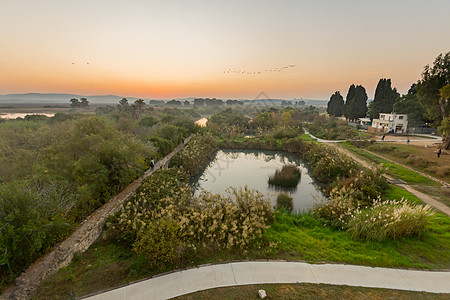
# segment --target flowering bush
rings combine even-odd
[[[334,183],[329,185],[326,192],[330,191],[334,189],[340,189],[346,186],[348,192],[350,187],[352,191],[348,196],[364,205],[370,205],[374,199],[375,199],[387,189],[388,185],[385,179],[382,175],[382,166],[380,166],[373,170],[367,169],[363,169],[359,171],[354,172],[353,170],[350,170],[349,177],[345,177],[341,178]]]
[[[207,132],[207,133],[201,135],[197,135],[191,139],[189,143],[185,146],[183,150],[179,152],[176,156],[172,158],[170,165],[171,166],[183,167],[191,176],[196,174],[205,167],[217,147],[215,137],[211,133]]]
[[[310,164],[313,169],[312,175],[319,181],[325,183],[330,183],[342,177],[349,177],[352,171],[359,170],[359,165],[353,160],[351,158],[335,149],[325,145],[312,144],[305,155]]]
[[[169,205],[157,213],[154,217],[163,219],[168,218],[172,218],[177,221],[181,230],[192,243],[218,248],[231,248],[237,246],[243,249],[247,248],[253,240],[262,236],[262,232],[272,218],[271,204],[261,193],[244,187],[240,189],[230,188],[227,196],[223,196],[204,192],[197,198],[193,199],[191,203],[185,206],[173,205]]]
[[[420,236],[425,229],[425,226],[432,214],[430,205],[423,206],[409,203],[404,199],[398,201],[392,200],[383,202],[379,199],[373,201],[372,207],[356,211],[350,219],[348,223],[348,231],[352,237],[358,238],[364,240],[372,240],[381,241],[387,239],[395,239],[410,236]]]
[[[260,238],[264,230],[272,219],[271,203],[259,192],[245,188],[238,189],[230,188],[227,197],[204,192],[198,197],[193,197],[187,182],[188,175],[181,169],[169,169],[156,171],[143,185],[137,192],[107,224],[109,235],[130,246],[138,253],[146,256],[151,266],[159,267],[163,264],[173,263],[181,259],[188,249],[195,249],[199,247],[211,247],[217,249],[226,249],[237,247],[244,250],[250,247],[255,239]]]
[[[188,185],[188,176],[182,169],[172,168],[167,170],[158,170],[151,175],[142,185],[137,191],[135,195],[126,202],[118,213],[111,218],[107,224],[108,230],[107,234],[116,237],[120,241],[128,245],[133,244],[136,239],[138,232],[143,230],[152,220],[156,209],[161,208],[174,203],[175,199],[189,199],[191,196],[191,191]],[[173,199],[173,201],[168,201],[168,199]]]
[[[352,237],[364,240],[372,240],[381,241],[387,239],[396,239],[401,237],[414,236],[420,236],[425,229],[425,226],[432,214],[428,205],[424,207],[420,205],[410,203],[404,199],[399,201],[393,200],[382,201],[378,198],[366,206],[362,206],[360,201],[356,200],[353,196],[357,190],[353,187],[344,187],[339,190],[336,188],[331,191],[330,197],[330,201],[316,208],[313,213],[313,215],[323,220],[324,223],[338,229],[346,230],[350,233]]]
[[[321,219],[325,224],[338,229],[347,229],[347,224],[350,219],[354,214],[355,212],[359,211],[360,207],[359,203],[356,201],[354,201],[352,195],[356,193],[356,190],[352,187],[345,187],[345,186],[340,189],[336,187],[332,189],[329,196],[330,200],[323,203],[323,204],[316,207],[313,212],[314,216]]]

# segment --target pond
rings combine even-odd
[[[12,119],[23,118],[27,115],[44,115],[48,117],[52,117],[56,114],[54,113],[0,113],[0,118],[7,119]]]
[[[287,153],[270,151],[248,150],[228,150],[224,149],[216,152],[215,156],[204,172],[195,178],[193,183],[196,196],[200,193],[201,189],[214,193],[225,195],[228,187],[232,186],[238,188],[247,185],[250,189],[255,189],[265,194],[269,194],[270,199],[275,206],[276,203],[276,196],[281,190],[289,193],[293,200],[294,211],[304,211],[313,208],[317,201],[316,197],[323,197],[319,187],[314,181],[310,175],[306,166],[302,160]],[[269,176],[273,175],[277,169],[281,169],[284,164],[295,164],[301,169],[301,178],[296,188],[283,188],[270,186],[268,183]]]

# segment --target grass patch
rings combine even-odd
[[[440,184],[426,177],[392,162],[386,160],[381,158],[361,149],[354,146],[349,142],[341,143],[342,147],[363,158],[371,162],[378,164],[382,164],[387,169],[386,172],[387,174],[392,176],[392,177],[400,179],[408,183],[413,185],[417,184],[428,185],[438,185]]]
[[[83,254],[76,255],[70,264],[66,267],[61,269],[55,274],[47,278],[40,286],[37,292],[32,299],[67,299],[71,297],[85,295],[97,291],[113,287],[142,278],[148,277],[155,274],[146,266],[144,258],[137,255],[125,247],[99,239]]]
[[[301,175],[301,173],[297,166],[292,164],[287,164],[283,166],[281,170],[276,170],[275,174],[274,175],[269,177],[269,179],[268,184],[273,185],[285,187],[296,187],[300,179]]]
[[[309,141],[313,142],[311,141],[316,141],[316,140],[312,138],[309,134],[302,134],[300,138],[301,140],[305,141]]]
[[[173,298],[173,300],[205,300],[214,299],[218,300],[241,299],[259,299],[257,290],[264,289],[268,295],[267,299],[277,299],[281,300],[300,299],[313,299],[317,300],[340,299],[350,300],[355,299],[377,300],[382,299],[393,299],[398,300],[421,299],[426,300],[430,299],[440,300],[448,299],[448,294],[440,294],[421,292],[374,288],[357,287],[337,285],[302,283],[296,283],[294,284],[265,284],[225,287],[196,292],[194,293]]]
[[[407,199],[410,202],[416,204],[424,204],[422,200],[416,196],[404,189],[395,185],[389,185],[389,188],[386,190],[383,198],[385,199],[394,200],[400,200],[403,198]]]
[[[264,237],[271,243],[276,243],[276,257],[285,259],[304,260],[312,262],[321,261],[346,263],[362,265],[385,267],[416,268],[436,269],[441,268],[448,268],[450,264],[450,258],[448,254],[450,250],[450,219],[445,216],[436,214],[427,225],[425,233],[419,238],[403,238],[394,241],[390,240],[381,242],[369,241],[357,241],[351,238],[349,233],[335,230],[329,227],[324,227],[322,223],[309,214],[290,215],[284,214],[277,214],[277,221],[265,232]]]

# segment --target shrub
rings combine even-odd
[[[264,229],[268,228],[268,224],[272,217],[271,202],[264,197],[262,193],[246,188],[239,188],[241,189],[229,188],[227,197],[204,192],[187,206],[173,205],[169,205],[156,216],[159,218],[166,218],[172,216],[177,220],[182,230],[192,243],[220,249],[226,249],[237,247],[244,250],[251,246],[254,240],[261,237]]]
[[[293,207],[293,198],[289,196],[289,194],[282,192],[283,193],[279,193],[276,200],[276,205],[277,209],[284,209],[290,211],[292,211]]]
[[[158,119],[154,118],[156,117],[149,116],[145,116],[139,120],[139,125],[145,127],[150,127],[158,123]]]
[[[352,194],[356,192],[354,188],[348,187],[343,187],[340,189],[334,188],[330,194],[330,200],[325,202],[317,207],[313,210],[313,215],[318,218],[322,220],[325,224],[337,229],[347,229],[347,224],[349,220],[353,215],[355,211],[359,211],[360,207],[359,203],[353,200]]]
[[[347,230],[353,238],[364,240],[373,240],[380,241],[388,239],[396,239],[409,236],[420,236],[425,229],[426,224],[432,214],[428,205],[424,207],[417,204],[411,204],[407,200],[403,199],[399,201],[393,200],[383,201],[379,198],[364,206],[353,196],[358,192],[353,186],[348,188],[343,186],[341,189],[334,188],[331,192],[329,201],[315,208],[313,212],[314,216],[322,220],[324,224],[342,230]]]
[[[197,135],[191,139],[189,143],[185,146],[183,150],[178,153],[175,157],[173,157],[169,165],[178,167],[182,166],[187,172],[191,176],[198,173],[206,166],[217,147],[215,138],[211,133],[206,133],[201,135]]]
[[[180,226],[173,219],[159,219],[152,222],[146,227],[144,231],[140,232],[137,239],[133,245],[133,250],[138,254],[144,255],[147,259],[147,261],[151,267],[161,268],[168,264],[173,264],[180,260],[186,248],[186,245],[183,239],[183,235],[180,230]]]
[[[312,148],[308,154],[310,163],[313,168],[312,176],[322,183],[330,183],[342,177],[348,177],[351,175],[351,171],[358,170],[359,168],[358,164],[353,160],[346,155],[328,146],[318,145],[318,148],[317,145]]]
[[[5,262],[10,271],[16,274],[21,272],[26,267],[51,247],[54,243],[58,242],[66,236],[72,228],[72,224],[65,219],[65,216],[72,207],[76,200],[69,189],[67,183],[54,181],[37,183],[26,181],[20,182],[16,182],[0,185],[0,262]],[[5,265],[0,264],[0,272]]]
[[[287,164],[283,166],[281,170],[276,170],[275,174],[274,175],[269,177],[269,184],[274,185],[286,187],[296,187],[300,179],[301,175],[301,173],[297,166],[293,164]]]
[[[297,127],[290,126],[284,125],[285,126],[280,126],[275,129],[273,133],[273,137],[276,139],[289,138],[293,138],[297,136],[301,133],[301,129]]]
[[[129,200],[124,204],[119,212],[108,220],[107,225],[107,235],[116,238],[122,243],[126,245],[131,245],[135,242],[138,232],[142,231],[153,220],[153,216],[157,211],[162,209],[166,206],[175,203],[177,199],[190,199],[191,191],[188,185],[188,175],[182,170],[176,168],[172,168],[167,170],[158,170],[149,177]]]
[[[108,221],[107,226],[109,235],[115,235],[123,242],[129,245],[134,245],[142,255],[147,251],[151,251],[151,247],[146,247],[148,242],[154,240],[160,245],[160,249],[164,249],[167,245],[158,240],[162,233],[153,228],[163,220],[172,220],[179,230],[178,238],[182,236],[187,246],[194,249],[198,246],[211,247],[218,249],[223,249],[237,247],[244,250],[252,245],[256,238],[260,238],[264,230],[272,219],[271,203],[259,192],[245,188],[237,189],[232,188],[228,190],[228,196],[222,196],[205,192],[196,198],[192,197],[189,187],[185,184],[174,184],[180,181],[168,179],[168,184],[163,183],[162,188],[168,196],[161,198],[147,190],[138,191],[138,196],[127,202],[119,213]],[[168,227],[174,231],[173,226],[169,224],[163,224]],[[164,252],[171,258],[173,253]],[[178,245],[180,250],[185,246]],[[153,259],[152,253],[149,260]],[[156,196],[152,200],[151,195]],[[170,238],[175,238],[174,234]]]
[[[388,239],[397,239],[402,237],[415,236],[420,236],[423,232],[428,221],[432,213],[428,205],[424,207],[420,205],[408,203],[405,199],[398,201],[393,200],[383,202],[379,199],[374,201],[372,207],[364,209],[355,213],[350,219],[348,223],[348,231],[352,237],[364,240],[371,240],[380,241]]]
[[[326,190],[326,192],[331,190],[335,188],[340,189],[343,187],[352,188],[352,192],[350,196],[353,200],[361,202],[364,205],[368,205],[388,188],[388,185],[384,177],[382,175],[383,167],[381,164],[376,170],[363,169],[358,172],[354,172],[350,169],[350,176],[348,177],[338,179],[335,183],[330,185]]]

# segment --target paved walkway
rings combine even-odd
[[[197,291],[220,287],[272,283],[316,283],[393,289],[439,293],[450,293],[450,272],[442,271],[438,272],[381,268],[348,265],[332,264],[310,264],[302,262],[268,261],[264,262],[237,262],[202,266],[197,268],[180,271],[160,276],[123,286],[106,292],[85,297],[81,299],[96,300],[151,300],[168,299]]]

